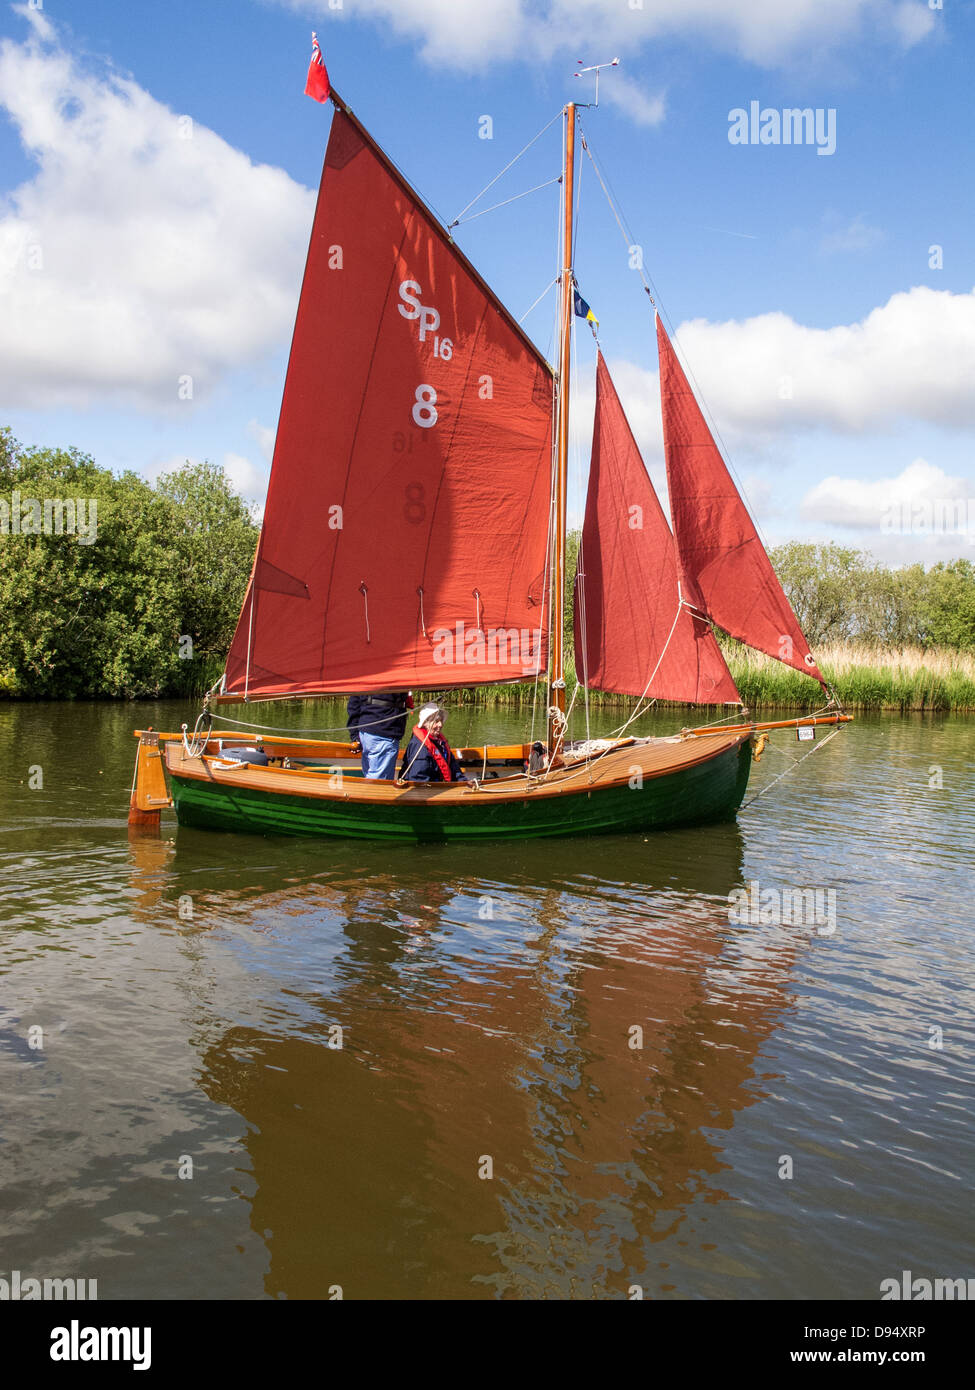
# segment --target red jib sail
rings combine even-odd
[[[453,686],[523,679],[547,663],[546,555],[553,385],[551,369],[354,117],[337,109],[332,125],[287,374],[261,537],[250,584],[227,661],[224,693],[255,698],[294,694]]]
[[[658,315],[657,328],[664,441],[671,514],[686,596],[731,636],[819,680],[826,687],[762,543],[716,445]]]
[[[624,694],[697,703],[737,702],[740,697],[708,623],[680,603],[676,546],[601,354],[598,358],[596,405],[589,485],[576,582],[575,623],[576,670],[580,679],[593,687]]]

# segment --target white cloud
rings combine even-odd
[[[14,4],[9,8],[13,11],[29,22],[36,35],[43,40],[50,40],[54,34],[53,26],[44,14],[41,9],[29,4]]]
[[[657,373],[625,359],[606,359],[609,372],[637,444],[648,467],[664,464],[658,378]],[[570,426],[570,445],[583,461],[583,470],[588,470],[595,404],[595,372],[583,367],[573,379]]]
[[[931,32],[935,22],[935,17],[931,6],[914,3],[910,0],[900,0],[893,7],[891,19],[894,30],[906,47],[912,46]]]
[[[631,429],[646,463],[663,465],[663,439],[660,412],[659,381],[657,372],[623,359],[613,359],[606,362]]]
[[[963,478],[949,475],[923,458],[917,458],[896,476],[869,481],[832,475],[820,482],[804,496],[800,512],[805,518],[845,527],[878,527],[895,511],[900,515],[916,504],[953,500],[962,501],[975,496],[975,486]]]
[[[280,347],[293,320],[301,268],[315,197],[281,170],[254,164],[208,129],[170,111],[132,81],[109,69],[96,72],[51,46],[53,26],[29,9],[33,32],[24,43],[0,42],[0,103],[15,125],[38,173],[0,203],[0,378],[7,407],[87,405],[99,397],[116,397],[144,408],[165,410],[177,404],[178,378],[192,377],[194,400],[205,394],[223,374]]]
[[[263,456],[269,464],[272,460],[276,434],[275,430],[260,424],[256,419],[252,419],[247,426],[247,433],[256,441]]]
[[[773,503],[774,489],[769,479],[758,474],[750,473],[743,478],[741,488],[753,515],[762,518],[781,517],[782,509]]]
[[[594,34],[608,47],[633,54],[660,37],[679,36],[769,67],[830,53],[861,44],[865,34],[887,36],[901,46],[912,46],[931,32],[936,18],[921,0],[779,0],[773,5],[767,0],[684,0],[678,5],[669,0],[623,0],[358,0],[339,9],[330,9],[326,0],[277,0],[321,23],[365,17],[392,29],[393,33],[418,41],[426,60],[470,69],[519,57],[530,61],[590,51]],[[328,59],[328,30],[320,32]]]
[[[604,103],[622,111],[637,125],[653,126],[662,122],[665,116],[665,99],[662,93],[650,94],[635,82],[617,71],[600,84],[600,104]]]
[[[971,427],[975,422],[975,290],[965,295],[917,287],[896,294],[857,323],[824,329],[803,326],[782,312],[718,324],[696,319],[681,325],[676,336],[683,361],[689,362],[711,411],[730,438],[821,429],[847,433],[890,429],[906,418],[948,427]]]
[[[859,214],[844,225],[834,213],[824,217],[824,224],[827,229],[820,242],[820,250],[827,253],[868,250],[882,242],[885,235],[881,229],[867,225],[863,214]]]
[[[255,465],[244,456],[229,452],[224,455],[223,470],[232,488],[243,498],[252,503],[256,503],[262,513],[268,484],[268,472]]]
[[[607,359],[607,367],[641,455],[664,511],[669,517],[657,373],[621,358]],[[595,404],[595,372],[585,367],[579,370],[573,381],[570,423],[569,489],[570,527],[581,527],[587,490]]]
[[[959,294],[919,287],[897,294],[857,323],[824,329],[808,327],[779,312],[720,324],[698,319],[681,324],[673,338],[712,428],[716,425],[733,458],[746,450],[752,460],[782,461],[782,442],[813,430],[843,434],[885,433],[907,419],[948,427],[971,427],[975,422],[975,292]],[[617,358],[608,365],[638,443],[654,478],[663,456],[657,372],[643,365]],[[572,444],[588,458],[594,403],[592,374],[582,370],[573,383]]]
[[[799,513],[806,521],[816,521],[854,533],[849,538],[887,564],[930,563],[964,556],[971,559],[975,542],[975,482],[951,474],[919,457],[894,477],[871,480],[830,476],[815,486],[804,496]]]
[[[327,64],[329,60],[329,28],[331,24],[363,18],[377,22],[397,35],[420,42],[422,56],[432,62],[453,63],[468,69],[516,56],[526,28],[523,0],[352,0],[341,8],[329,9],[328,0],[276,0],[287,8],[307,15],[321,26],[318,31]],[[340,72],[331,73],[344,96]]]
[[[660,404],[658,372],[621,358],[607,360],[608,369],[639,450],[665,512],[669,507]],[[595,402],[595,378],[592,372],[582,371],[573,392],[570,442],[576,471],[575,486],[580,496],[584,491],[589,462]],[[735,471],[733,456],[731,460],[733,476],[752,514],[764,519],[783,516],[782,509],[773,503],[773,487],[766,477],[753,471],[740,478]]]

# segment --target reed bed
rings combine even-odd
[[[821,648],[816,654],[821,671],[846,707],[853,709],[910,712],[975,710],[975,653],[943,649],[898,648],[890,649],[849,642]],[[737,645],[724,652],[733,676],[745,703],[756,708],[773,705],[809,710],[822,703],[820,692],[809,678],[759,653]]]
[[[919,712],[975,711],[975,653],[943,648],[885,648],[865,643],[845,642],[822,647],[815,652],[821,671],[848,710]],[[809,711],[825,703],[818,684],[794,669],[739,644],[726,641],[722,649],[745,704],[752,710],[774,707]],[[525,705],[535,697],[533,684],[486,686],[448,692],[452,703]],[[636,702],[618,695],[592,690],[589,694],[590,705],[627,708]],[[567,700],[571,700],[576,682],[567,672]],[[537,691],[540,704],[545,705],[544,682]],[[432,697],[445,692],[421,692]]]

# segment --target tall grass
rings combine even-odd
[[[176,681],[173,688],[166,693],[169,698],[186,698],[201,697],[218,682],[225,669],[225,661],[217,654],[208,654],[197,660],[185,663],[185,677],[181,672],[177,672],[177,677],[183,676]]]
[[[975,711],[975,653],[943,648],[924,649],[913,647],[885,648],[866,643],[842,642],[821,647],[815,654],[821,671],[847,709],[910,712],[937,711]],[[811,710],[824,704],[823,692],[815,681],[796,670],[737,643],[723,643],[725,657],[744,702],[751,710],[772,707]],[[491,685],[448,692],[453,703],[529,705],[534,697],[533,683]],[[590,705],[631,707],[636,701],[613,694],[594,690],[589,692]],[[567,674],[567,701],[571,699],[575,688],[574,675]],[[541,682],[537,698],[544,704],[546,687]],[[420,692],[422,697],[445,692]]]
[[[844,642],[823,647],[815,654],[822,673],[847,708],[889,710],[904,712],[923,711],[975,710],[975,653],[943,649],[922,649],[914,647],[884,648],[862,643]],[[808,709],[822,703],[821,694],[814,682],[793,669],[749,649],[737,645],[724,652],[733,676],[745,703],[755,708],[771,705]]]

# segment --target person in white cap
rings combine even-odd
[[[400,770],[400,780],[412,782],[469,782],[442,732],[445,715],[443,708],[435,704],[427,704],[420,709],[417,724],[405,749]]]

